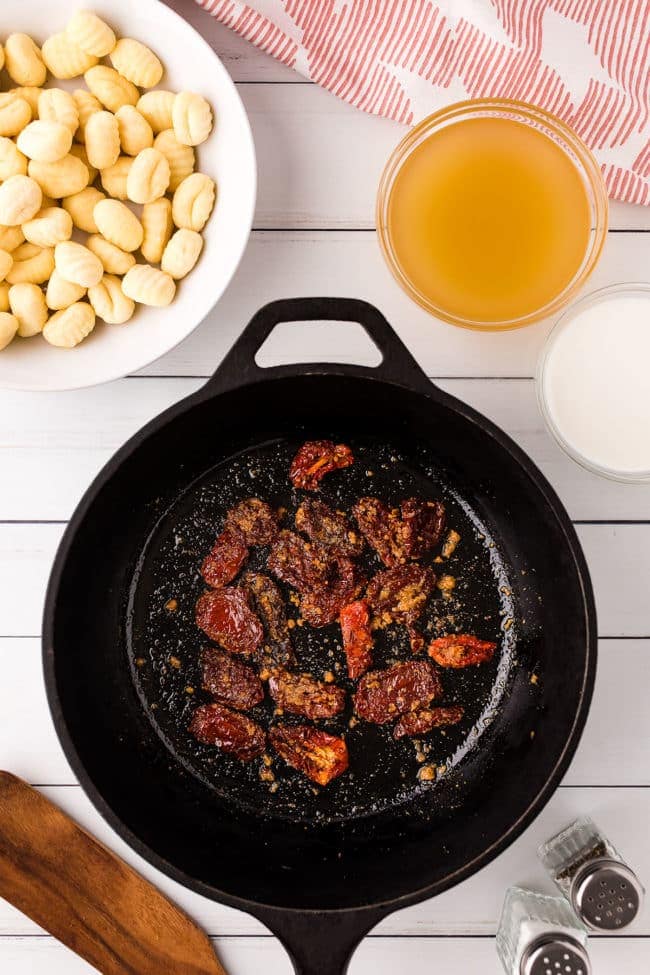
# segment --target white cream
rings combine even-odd
[[[539,376],[541,400],[551,426],[572,452],[589,465],[610,473],[632,479],[650,474],[650,288],[630,286],[627,290],[611,291],[587,300],[567,315],[551,336]]]

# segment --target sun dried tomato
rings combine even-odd
[[[373,622],[375,626],[382,628],[393,623],[404,623],[411,626],[421,614],[436,584],[436,576],[432,569],[414,563],[380,571],[369,583],[366,594],[367,599],[375,614]]]
[[[488,662],[493,658],[497,643],[481,640],[475,636],[464,634],[446,636],[435,639],[429,644],[428,653],[440,666],[456,669]]]
[[[409,559],[416,559],[421,557],[437,545],[441,540],[445,525],[446,518],[444,505],[437,501],[433,501],[410,498],[402,502],[400,508],[402,527],[402,543],[404,551]]]
[[[283,597],[278,588],[271,578],[261,573],[247,572],[242,576],[241,585],[250,595],[254,610],[264,625],[266,638],[263,656],[265,662],[289,668],[295,665],[295,656],[289,630]]]
[[[248,594],[240,587],[229,587],[210,591],[202,595],[197,602],[195,611],[196,623],[211,639],[220,644],[229,652],[250,655],[254,653],[262,642],[264,634],[262,625],[250,607]]]
[[[240,502],[227,512],[226,525],[240,531],[247,545],[265,545],[270,544],[278,533],[278,515],[267,503],[258,498],[254,497]]]
[[[352,528],[345,514],[334,510],[318,499],[306,499],[299,507],[296,512],[295,521],[296,528],[307,535],[311,540],[343,556],[358,557],[363,551],[364,541],[362,536]]]
[[[207,584],[215,588],[220,588],[233,580],[240,570],[248,555],[248,547],[241,533],[236,529],[226,527],[217,538],[213,547],[202,563],[201,574]]]
[[[304,540],[301,536],[287,530],[282,530],[271,547],[268,560],[268,567],[277,578],[302,592],[315,588],[327,582],[333,571],[334,563],[333,555],[321,546]]]
[[[354,699],[355,710],[360,717],[372,723],[383,724],[408,711],[418,711],[428,706],[431,700],[439,696],[442,690],[439,678],[427,661],[411,661],[396,664],[385,670],[371,671],[361,678]]]
[[[247,716],[216,703],[199,706],[194,712],[188,731],[203,744],[213,745],[243,761],[249,761],[262,753],[266,746],[266,734],[260,726]]]
[[[300,610],[304,619],[316,628],[333,622],[338,618],[343,607],[358,596],[365,582],[365,578],[359,568],[350,560],[344,557],[334,557],[331,574],[327,582],[303,593],[300,602]]]
[[[353,455],[349,447],[326,440],[318,440],[305,442],[300,448],[294,458],[290,468],[289,477],[294,487],[312,491],[317,489],[320,481],[324,475],[331,471],[344,468],[351,465],[354,460]]]
[[[270,696],[282,710],[314,720],[330,718],[340,713],[345,707],[346,695],[343,689],[335,685],[318,681],[309,674],[296,674],[285,671],[279,671],[272,675],[268,683]]]
[[[401,503],[400,509],[389,509],[381,500],[371,497],[363,497],[354,505],[353,512],[362,533],[387,567],[395,567],[420,557],[437,545],[441,538],[445,522],[445,508],[440,502],[410,498]]]
[[[343,642],[343,648],[346,656],[348,673],[351,679],[357,679],[368,670],[372,662],[373,639],[370,628],[370,614],[368,605],[365,600],[358,600],[343,607],[340,614],[340,620]]]
[[[345,772],[349,765],[349,756],[345,739],[307,725],[292,726],[280,725],[271,728],[269,737],[273,747],[288,764],[302,772],[312,781],[320,785],[324,786]]]
[[[258,676],[252,668],[230,654],[215,647],[206,647],[201,651],[202,688],[213,696],[217,702],[239,710],[248,710],[261,702],[264,697],[263,686]]]
[[[396,739],[408,736],[415,736],[424,735],[436,728],[455,724],[461,721],[464,715],[464,708],[460,706],[452,706],[448,707],[438,707],[406,713],[400,717],[395,726],[393,734]]]

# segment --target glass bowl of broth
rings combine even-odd
[[[557,312],[582,286],[598,261],[607,233],[608,198],[597,161],[576,134],[562,122],[539,108],[514,101],[486,99],[453,104],[421,121],[397,146],[384,169],[378,192],[376,218],[379,242],[391,271],[407,293],[429,313],[454,325],[483,330],[501,330],[524,326]]]

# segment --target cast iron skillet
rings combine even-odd
[[[570,520],[550,486],[524,453],[491,422],[431,384],[379,312],[360,300],[315,298],[274,302],[259,311],[207,385],[148,424],[117,453],[88,489],[63,537],[49,582],[44,619],[44,667],[50,706],[65,753],[93,803],[124,839],[154,865],[195,891],[255,915],[284,942],[299,973],[340,975],[361,937],[388,913],[448,889],[484,866],[519,835],[549,800],[576,749],[589,707],[596,667],[596,619],[587,568]],[[281,491],[278,471],[300,442],[323,435],[348,442],[364,462],[327,477],[326,498],[346,498],[346,477],[376,476],[375,490],[389,498],[412,486],[414,493],[444,496],[463,535],[457,564],[472,626],[499,633],[499,661],[479,677],[443,675],[448,694],[469,706],[471,729],[434,736],[430,756],[445,769],[434,783],[419,783],[412,742],[389,745],[389,734],[349,731],[354,773],[347,783],[313,793],[297,773],[278,768],[279,788],[274,795],[255,771],[190,743],[184,727],[196,697],[189,693],[199,636],[187,621],[199,585],[194,569],[227,502],[266,489]],[[325,319],[360,322],[384,356],[378,368],[318,364],[260,369],[253,356],[278,322]],[[176,585],[178,613],[163,610]],[[182,667],[168,667],[174,649]]]

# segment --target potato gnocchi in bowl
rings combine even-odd
[[[247,121],[237,93],[215,55],[191,28],[169,9],[151,0],[129,6],[127,0],[96,4],[94,11],[78,10],[62,0],[51,0],[62,25],[47,38],[22,24],[20,9],[11,10],[18,30],[1,34],[0,165],[0,384],[21,388],[67,388],[101,382],[137,369],[172,347],[197,324],[221,294],[234,271],[249,234],[255,193],[254,151]],[[137,22],[145,12],[162,25],[160,49],[137,38]],[[158,335],[147,353],[145,335],[131,342],[125,355],[117,355],[118,343],[141,329]],[[86,377],[59,349],[76,349],[85,366],[97,360]],[[173,303],[188,315],[176,330],[173,311],[160,311]],[[220,138],[222,126],[239,137],[230,146]],[[233,207],[228,189],[238,190],[242,194]],[[26,8],[43,9],[33,0],[24,0]],[[38,361],[31,377],[28,354]],[[142,36],[155,39],[158,31],[149,29]],[[44,362],[48,361],[51,374],[43,378]],[[108,356],[102,363],[101,342]]]

